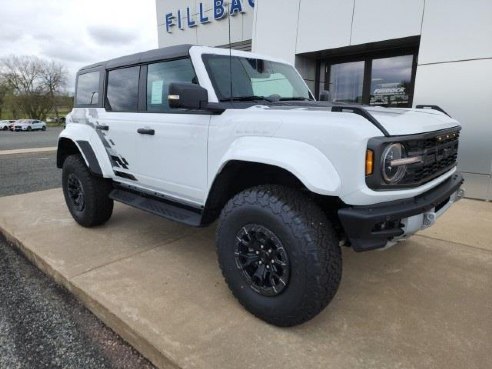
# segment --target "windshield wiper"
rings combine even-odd
[[[311,99],[303,97],[283,97],[279,99],[277,100],[279,101],[312,101]]]
[[[234,101],[252,101],[259,100],[271,102],[275,101],[264,96],[258,96],[252,95],[250,96],[238,96],[229,98],[225,98],[220,100],[221,102]]]

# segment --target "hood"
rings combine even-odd
[[[413,109],[391,108],[363,106],[356,106],[364,109],[371,114],[388,133],[390,136],[407,135],[436,131],[459,126],[459,123],[454,119],[439,111],[428,109]],[[292,102],[265,106],[263,108],[274,110],[284,110],[323,111],[330,112],[334,106],[343,107],[343,105],[334,105],[323,102]]]
[[[415,134],[440,130],[454,127],[460,125],[456,120],[439,111],[427,109],[401,109],[391,108],[369,107],[364,108],[387,130],[390,135],[404,135]]]

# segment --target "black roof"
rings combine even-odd
[[[124,66],[161,60],[166,59],[171,59],[189,56],[189,49],[194,45],[187,44],[179,45],[156,49],[120,57],[86,66],[80,69],[78,73],[92,69],[110,69]]]

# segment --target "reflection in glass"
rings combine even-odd
[[[110,71],[108,75],[108,83],[106,103],[105,105],[107,109],[114,112],[121,111],[137,111],[138,99],[138,84],[140,67],[130,67]]]
[[[174,82],[189,83],[197,83],[196,76],[190,58],[181,59],[151,64],[148,66],[147,87],[147,110],[153,112],[167,112],[171,110],[168,104],[168,92],[170,83]]]
[[[407,55],[403,56],[393,57],[388,58],[376,59],[372,60],[372,75],[370,95],[370,105],[405,107],[409,106],[409,99],[411,88],[411,82],[413,55]]]
[[[330,87],[329,89],[332,102],[362,103],[363,82],[364,68],[364,61],[352,62],[332,65],[330,71]]]

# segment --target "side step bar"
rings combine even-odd
[[[117,188],[112,190],[109,197],[114,200],[128,205],[148,212],[171,220],[193,226],[200,226],[202,217],[201,209],[180,204],[164,199],[144,195],[137,193]]]

